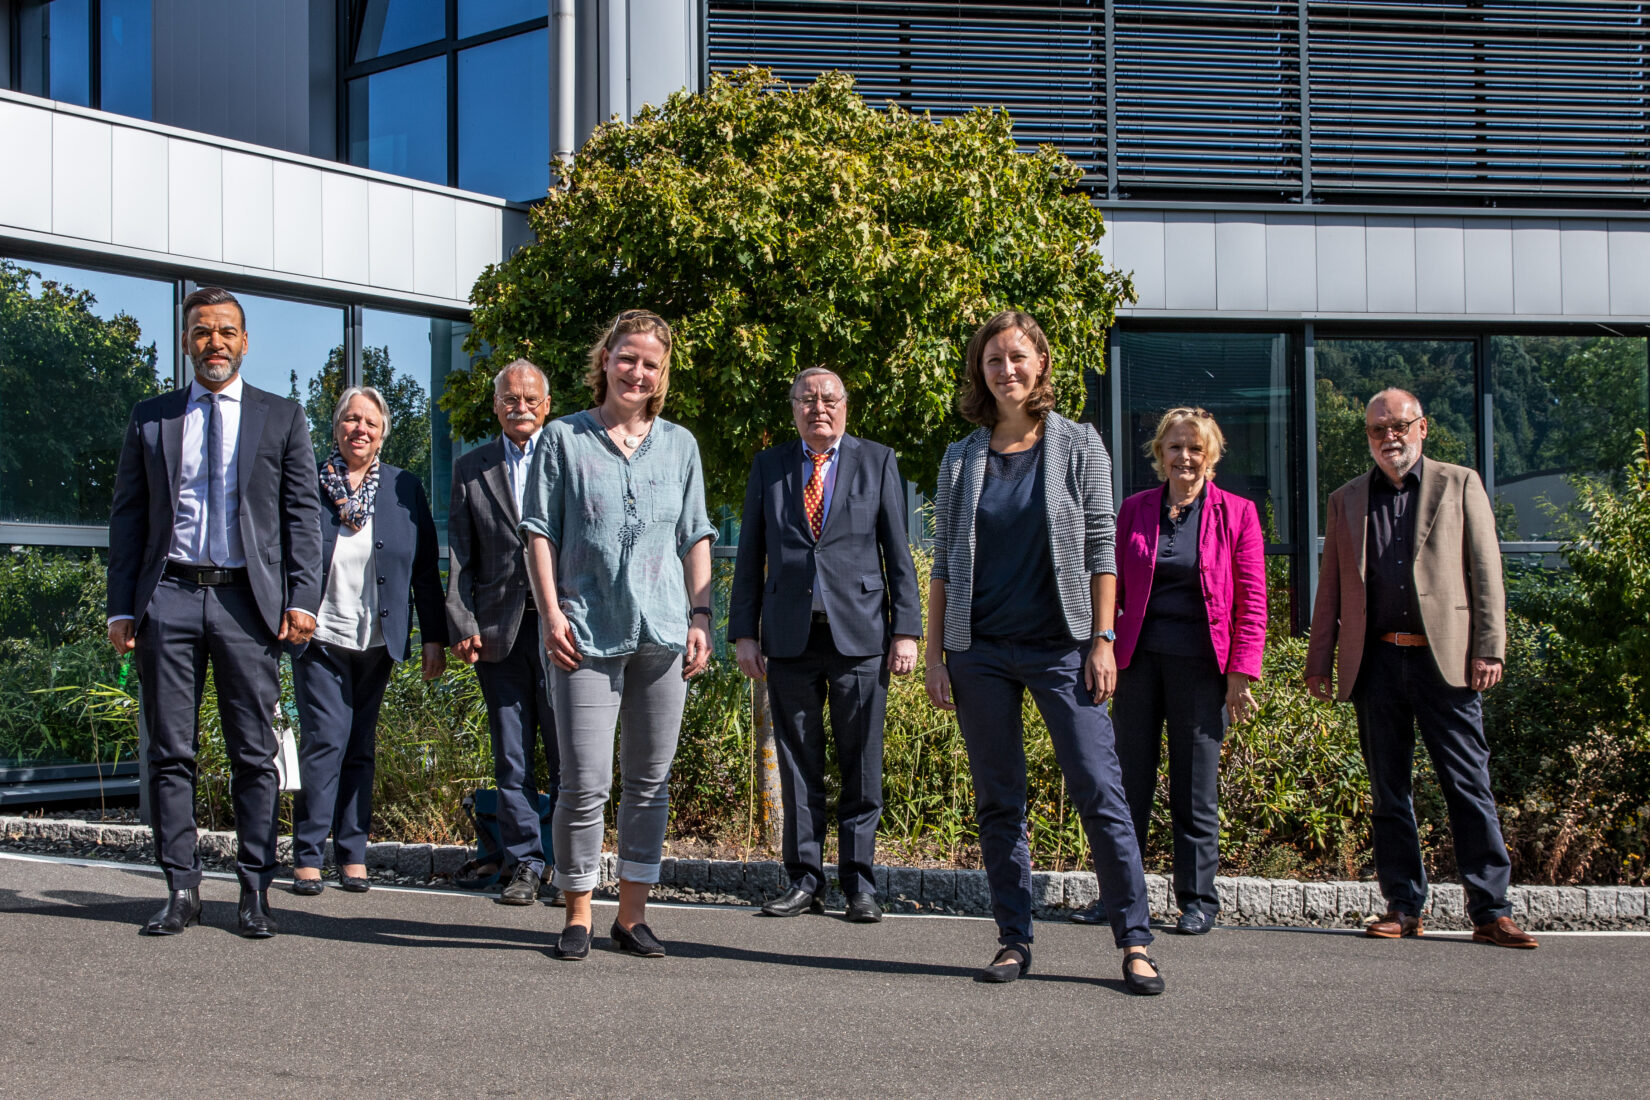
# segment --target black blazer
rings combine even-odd
[[[530,595],[524,545],[518,528],[520,518],[508,478],[504,438],[499,437],[461,456],[454,465],[448,525],[449,567],[446,609],[452,640],[479,635],[482,639],[481,662],[497,662],[510,654]]]
[[[381,633],[391,659],[402,662],[408,656],[411,625],[410,604],[416,607],[422,642],[448,645],[448,635],[438,560],[439,550],[437,534],[421,481],[416,475],[388,464],[381,464],[379,490],[373,516],[374,542]],[[321,525],[323,573],[323,590],[342,523],[333,502],[326,501]],[[292,648],[295,655],[303,652],[307,645]]]
[[[848,657],[886,653],[892,634],[921,636],[921,613],[916,573],[907,540],[904,484],[894,451],[880,444],[846,435],[841,439],[832,501],[817,544],[809,531],[802,499],[804,450],[800,438],[757,454],[748,481],[731,595],[728,639],[758,638],[766,656],[783,658],[801,655],[809,639],[815,573],[825,578],[825,609],[837,650]]]
[[[318,479],[307,419],[301,405],[245,384],[237,453],[239,524],[254,601],[271,636],[278,634],[283,611],[290,606],[312,614],[319,608],[322,588]],[[188,386],[137,403],[131,415],[119,459],[110,518],[107,615],[132,615],[140,624],[162,573],[170,546],[180,477],[183,424],[190,391]]]

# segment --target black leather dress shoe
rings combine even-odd
[[[509,882],[501,890],[498,902],[505,905],[524,906],[531,905],[538,897],[540,886],[540,876],[532,867],[524,863],[517,863]]]
[[[293,881],[292,893],[301,896],[319,896],[323,891],[324,887],[321,878],[299,878],[295,877]]]
[[[800,887],[793,886],[785,895],[763,905],[760,910],[764,915],[776,917],[794,917],[808,910],[816,914],[824,913],[824,903],[818,896],[807,891]]]
[[[199,924],[201,915],[201,906],[198,887],[170,891],[166,905],[145,924],[142,930],[145,934],[163,936],[180,934],[191,924]]]
[[[1069,920],[1075,923],[1091,925],[1109,924],[1109,913],[1103,901],[1098,899],[1090,905],[1070,914]]]
[[[1182,911],[1175,928],[1176,933],[1184,935],[1205,935],[1215,927],[1215,916],[1196,908]]]
[[[278,928],[270,914],[267,890],[249,890],[242,887],[238,909],[238,933],[245,938],[270,938],[277,934]]]
[[[556,907],[565,907],[565,899],[561,890],[550,882],[548,874],[541,882],[539,890],[539,899],[549,906]]]
[[[849,897],[844,918],[849,922],[858,923],[876,923],[881,921],[883,913],[873,894],[868,892],[857,892]]]

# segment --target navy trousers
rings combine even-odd
[[[837,809],[839,881],[844,894],[875,893],[874,846],[882,808],[882,765],[883,731],[889,675],[884,654],[861,657],[840,655],[827,624],[813,624],[807,647],[800,657],[767,660],[768,692],[775,733],[784,806],[783,859],[792,885],[816,894],[826,887],[821,853],[827,826],[825,708],[828,703],[841,780]]]
[[[1000,642],[976,638],[969,649],[945,656],[974,785],[982,855],[991,891],[1000,944],[1032,943],[1031,863],[1026,828],[1027,781],[1021,701],[1027,689],[1044,719],[1070,797],[1082,821],[1117,947],[1151,944],[1148,899],[1140,855],[1122,785],[1112,726],[1104,704],[1096,704],[1082,683],[1085,648],[1067,640],[1051,642]]]
[[[143,712],[148,725],[149,798],[157,859],[173,891],[199,886],[202,874],[194,809],[197,773],[198,713],[210,661],[231,775],[231,793],[238,838],[236,869],[244,889],[266,890],[276,871],[278,774],[274,761],[277,745],[271,721],[279,695],[279,648],[263,622],[250,588],[244,584],[203,588],[181,579],[162,577],[136,633],[136,658]]]
[[[1365,650],[1352,697],[1358,718],[1361,747],[1370,778],[1374,803],[1373,834],[1377,878],[1388,906],[1404,914],[1419,915],[1427,897],[1427,884],[1411,797],[1415,730],[1418,725],[1445,798],[1469,916],[1475,925],[1489,923],[1512,912],[1507,896],[1511,862],[1501,833],[1488,770],[1489,749],[1483,731],[1480,693],[1445,683],[1429,648],[1403,647],[1371,640]]]
[[[1218,777],[1222,742],[1226,727],[1224,708],[1226,679],[1211,656],[1172,656],[1136,650],[1127,668],[1120,670],[1112,717],[1115,725],[1117,752],[1138,845],[1143,854],[1156,790],[1165,722],[1167,726],[1170,813],[1173,839],[1173,876],[1176,901],[1182,911],[1197,909],[1214,917],[1220,907],[1215,883],[1219,859]]]
[[[535,749],[541,745],[548,767],[548,791],[553,809],[559,785],[560,761],[555,723],[547,684],[545,662],[537,614],[530,609],[525,612],[509,655],[497,662],[479,662],[474,666],[487,710],[496,785],[499,795],[498,821],[507,869],[524,862],[543,878],[547,859],[544,850],[534,777]]]
[[[336,865],[364,864],[371,819],[378,715],[394,663],[383,644],[359,651],[312,641],[293,662],[294,691],[302,729],[298,750],[301,787],[294,802],[293,855],[295,867],[321,868],[327,832],[333,833]]]

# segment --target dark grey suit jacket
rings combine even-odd
[[[321,600],[320,504],[317,472],[307,418],[301,405],[245,384],[237,450],[240,533],[246,556],[250,585],[260,614],[271,635],[278,634],[283,611],[291,606],[314,615]],[[188,386],[137,403],[130,418],[119,461],[111,510],[107,615],[132,615],[140,624],[163,569],[171,543],[180,476],[183,423],[190,391]]]
[[[825,581],[824,604],[836,648],[845,656],[869,656],[886,652],[892,634],[921,636],[921,613],[916,573],[907,540],[904,484],[893,450],[846,434],[841,441],[833,497],[817,543],[808,528],[802,497],[803,444],[799,438],[757,454],[748,481],[730,603],[728,639],[758,638],[767,657],[798,657],[807,645],[811,624],[812,596],[817,572]]]
[[[524,546],[518,530],[519,514],[508,480],[503,436],[459,457],[454,468],[448,522],[449,572],[446,608],[451,638],[456,641],[479,634],[482,639],[481,662],[494,662],[504,659],[512,649],[530,594]]]

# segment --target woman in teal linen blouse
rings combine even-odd
[[[588,955],[592,922],[590,896],[600,879],[604,808],[610,796],[616,725],[623,714],[619,750],[623,784],[618,819],[620,906],[610,932],[615,947],[648,958],[666,951],[644,920],[650,885],[658,881],[668,808],[668,778],[679,734],[687,680],[704,669],[710,656],[711,525],[706,514],[700,456],[692,433],[659,417],[668,386],[671,331],[660,316],[639,310],[619,314],[592,350],[588,378],[597,406],[555,421],[544,429],[529,471],[521,523],[540,618],[561,759],[560,789],[553,820],[556,884],[566,895],[566,923],[556,946],[559,957],[578,960]]]

